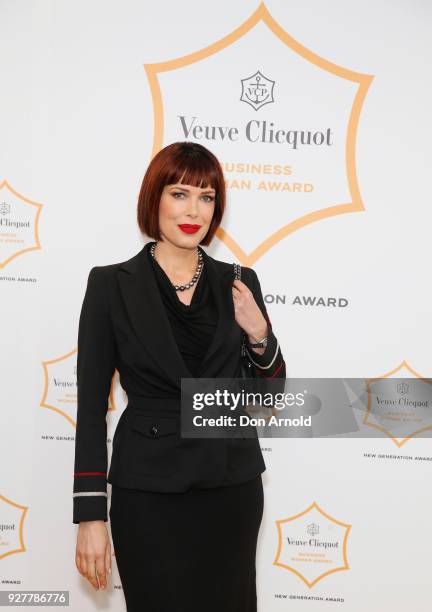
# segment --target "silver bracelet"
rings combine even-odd
[[[267,346],[268,340],[268,336],[266,336],[258,342],[256,343],[251,344],[248,340],[247,342],[247,346],[251,348],[266,348]]]

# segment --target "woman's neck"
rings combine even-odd
[[[173,284],[180,285],[189,282],[195,273],[198,263],[198,255],[196,246],[191,248],[177,246],[167,242],[157,241],[154,253],[156,260],[161,267],[170,279]]]

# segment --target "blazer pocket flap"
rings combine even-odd
[[[157,438],[175,433],[178,429],[177,417],[144,415],[142,414],[136,414],[133,420],[132,429],[141,433],[147,437],[152,438]]]

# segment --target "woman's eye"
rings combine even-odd
[[[214,201],[214,196],[205,195],[202,197],[207,198],[209,198],[205,201],[210,202]],[[175,197],[177,199],[176,197],[186,195],[182,192],[173,192],[173,197]]]

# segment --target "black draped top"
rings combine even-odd
[[[209,285],[205,264],[203,267],[198,281],[195,287],[190,305],[184,304],[179,298],[168,276],[150,252],[151,242],[147,244],[147,254],[151,261],[160,292],[172,330],[180,352],[193,377],[198,377],[203,358],[214,335],[217,322],[217,311],[212,290]]]

